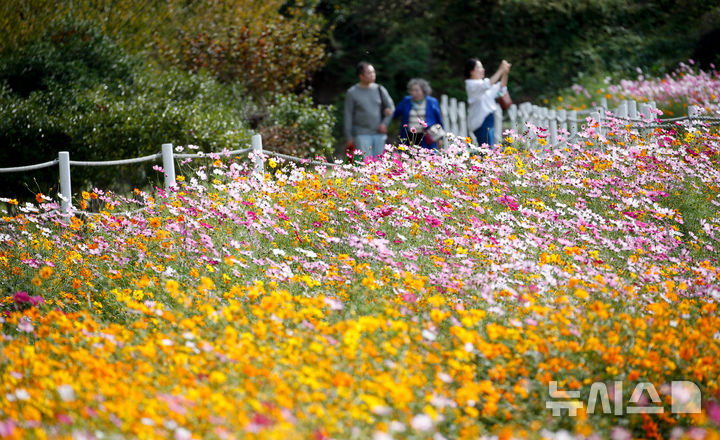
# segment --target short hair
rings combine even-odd
[[[371,63],[364,61],[360,61],[356,66],[356,71],[357,75],[363,74],[370,65],[371,67]]]
[[[418,85],[422,91],[425,96],[430,96],[432,93],[432,89],[428,81],[424,79],[420,78],[413,78],[408,81],[407,88],[409,91],[414,85]]]
[[[469,80],[472,70],[474,70],[476,66],[479,61],[478,59],[473,57],[466,60],[464,71],[464,77]]]

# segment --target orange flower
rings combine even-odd
[[[47,280],[53,273],[54,272],[52,268],[48,266],[44,266],[40,271],[39,274],[41,278]]]

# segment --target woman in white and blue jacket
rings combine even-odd
[[[405,96],[395,109],[393,118],[401,118],[401,124],[399,136],[401,142],[407,142],[408,144],[419,145],[424,148],[433,149],[437,149],[437,142],[428,143],[424,133],[426,129],[436,124],[443,126],[439,103],[436,98],[430,96],[432,90],[429,84],[426,80],[418,78],[413,78],[408,83],[407,87],[409,95]]]
[[[494,142],[494,113],[497,108],[496,99],[500,91],[506,88],[511,64],[503,59],[496,73],[489,78],[485,78],[485,70],[483,64],[476,58],[471,58],[466,61],[464,72],[466,89],[468,100],[468,109],[467,122],[468,128],[475,136],[479,145],[487,144],[492,146]]]

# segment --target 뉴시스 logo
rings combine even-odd
[[[599,404],[604,414],[624,415],[624,410],[626,414],[659,414],[665,412],[660,396],[651,382],[639,382],[634,388],[628,403],[625,407],[623,400],[623,381],[614,381],[609,392],[606,383],[596,382],[591,385],[587,403],[586,414],[594,414]],[[671,397],[671,413],[676,414],[689,414],[701,412],[701,391],[695,383],[688,381],[673,381],[670,385],[661,385],[660,392]],[[558,381],[550,381],[549,386],[550,399],[565,399],[561,400],[546,401],[546,408],[551,409],[553,416],[561,416],[563,408],[568,410],[568,416],[576,416],[578,409],[583,408],[584,402],[579,399],[581,394],[581,390],[558,390]],[[610,401],[612,397],[613,404],[611,409]]]

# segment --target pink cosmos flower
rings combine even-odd
[[[717,425],[720,426],[720,403],[713,401],[707,402],[707,415],[710,420]]]
[[[25,317],[22,317],[17,327],[19,331],[29,333],[33,333],[34,331],[34,327],[31,320],[27,316],[23,316]]]
[[[14,420],[9,419],[4,421],[0,421],[0,437],[4,438],[8,438],[12,436],[15,430],[16,425]]]

